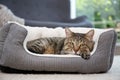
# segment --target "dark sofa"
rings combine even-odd
[[[64,27],[68,26],[81,27],[93,27],[93,26],[85,15],[77,17],[76,19],[71,19],[70,16],[70,0],[0,0],[0,4],[2,4],[8,7],[15,15],[24,19],[25,19],[25,25],[34,26],[42,26],[55,27],[60,26]]]

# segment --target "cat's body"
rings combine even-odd
[[[40,54],[60,54],[60,52],[63,46],[65,38],[59,37],[50,37],[48,38],[41,38],[27,42],[27,47],[29,51]]]
[[[55,37],[45,38],[41,38],[27,42],[27,47],[29,51],[40,54],[71,54],[78,55],[85,59],[89,59],[90,55],[90,53],[93,49],[94,45],[93,37],[94,33],[94,30],[90,30],[88,33],[84,34],[80,33],[75,33],[73,32],[68,28],[65,29],[66,35],[67,36],[63,38],[61,37]]]

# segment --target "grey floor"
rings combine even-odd
[[[116,46],[115,51],[115,55],[120,55],[120,43],[117,43]]]

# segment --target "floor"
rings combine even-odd
[[[115,55],[120,55],[120,43],[117,43],[116,46],[115,51]]]
[[[4,73],[0,72],[0,80],[120,80],[120,55],[116,55],[118,56],[115,56],[114,61],[112,67],[107,73],[95,74],[18,74],[12,73],[14,74],[8,73]]]

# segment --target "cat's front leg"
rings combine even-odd
[[[60,54],[63,55],[68,54],[68,53],[62,50],[61,52],[60,50]]]
[[[60,54],[65,55],[74,55],[74,52],[71,51],[61,50]]]

